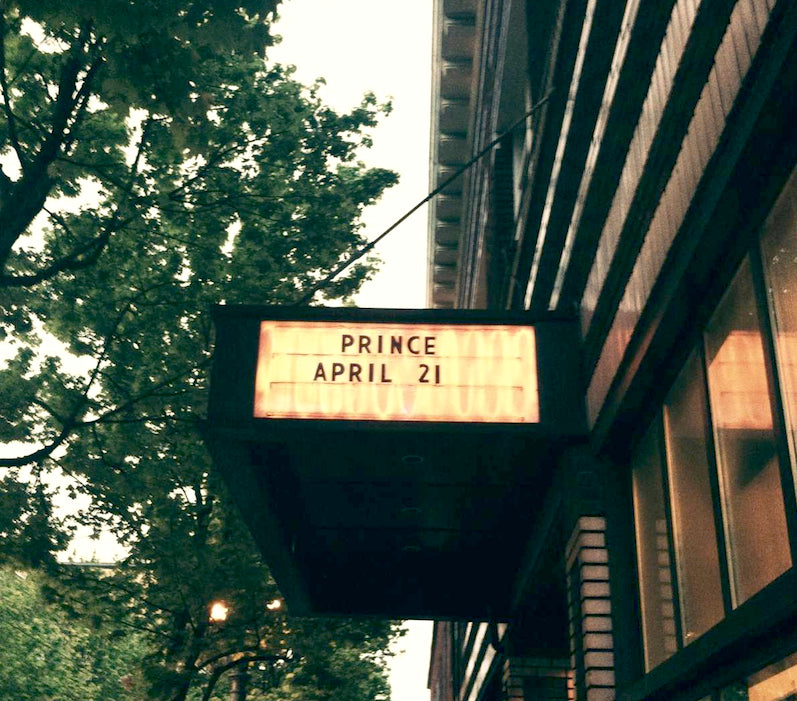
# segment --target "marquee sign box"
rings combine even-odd
[[[250,307],[219,307],[214,311],[217,333],[210,407],[211,417],[245,420],[402,423],[411,424],[473,424],[531,426],[546,424],[557,430],[582,430],[583,398],[578,385],[578,340],[576,323],[559,320],[531,320],[521,316],[491,316],[484,312]]]
[[[349,420],[532,423],[540,421],[534,327],[466,324],[409,324],[271,320],[260,323],[253,415],[257,418],[283,418]]]
[[[587,437],[581,381],[579,326],[575,319],[468,311],[293,308],[220,306],[214,309],[215,341],[208,414],[201,431],[212,457],[294,615],[360,615],[392,618],[483,618],[508,616],[512,605],[510,582],[515,575],[562,448]]]

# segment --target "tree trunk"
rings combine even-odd
[[[247,671],[246,662],[238,667],[232,677],[232,686],[231,690],[230,701],[246,701],[248,676]]]

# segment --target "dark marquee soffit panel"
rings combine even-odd
[[[482,312],[439,310],[384,310],[218,306],[215,310],[216,340],[208,415],[202,431],[216,467],[223,477],[294,615],[365,615],[395,618],[506,618],[512,609],[512,590],[533,525],[542,507],[562,449],[587,438],[580,370],[580,343],[577,320],[560,316],[499,315]],[[493,349],[501,347],[501,334],[533,328],[536,368],[539,396],[535,422],[482,422],[479,417],[453,422],[445,414],[432,421],[283,418],[255,418],[255,389],[259,349],[269,349],[271,322],[306,323],[302,338],[310,339],[317,329],[334,322],[341,351],[374,350],[377,338],[344,337],[347,328],[406,324],[417,330],[411,353],[433,356],[444,340],[423,328],[471,332],[468,327],[488,327]],[[317,381],[331,385],[331,360]],[[340,373],[335,381],[368,379],[364,367],[359,378]],[[388,374],[399,371],[402,362],[422,360],[419,356],[388,366]],[[439,360],[443,388],[449,355]],[[307,367],[307,357],[290,360],[291,367]],[[471,338],[468,352],[475,357]]]

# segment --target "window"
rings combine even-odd
[[[731,609],[739,607],[792,567],[794,547],[789,534],[789,520],[797,521],[797,500],[794,487],[797,462],[797,174],[793,174],[768,218],[757,249],[744,259],[665,399],[661,411],[632,456],[633,494],[645,665],[648,671],[719,623]],[[796,690],[775,697],[768,691],[776,682],[750,679],[717,692],[720,699],[797,699]],[[788,671],[789,683],[797,679],[797,672]]]
[[[664,407],[664,419],[667,461],[671,499],[673,537],[676,556],[682,635],[682,644],[688,644],[722,619],[724,614],[716,529],[714,515],[707,429],[709,423],[705,395],[705,380],[699,356],[694,352],[688,360],[669,394]]]
[[[762,241],[762,257],[775,341],[776,357],[786,420],[789,446],[793,466],[797,464],[797,340],[797,172],[791,177],[767,220]]]
[[[728,558],[731,571],[731,591],[734,606],[738,606],[790,567],[791,561],[777,451],[773,429],[773,419],[760,321],[758,316],[749,261],[745,260],[711,320],[705,334],[709,385]]]
[[[672,655],[677,649],[669,543],[661,468],[661,443],[658,423],[654,423],[637,449],[634,460],[633,481],[633,498],[636,517],[636,530],[640,594],[642,614],[645,664],[648,671]]]

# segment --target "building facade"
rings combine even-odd
[[[436,0],[430,183],[434,189],[465,168],[432,203],[429,233],[429,307],[524,312],[533,317],[571,315],[580,321],[582,378],[590,439],[563,451],[536,514],[512,588],[513,609],[508,620],[436,621],[429,682],[433,701],[672,699],[707,701],[797,699],[797,174],[797,1],[778,0]]]

